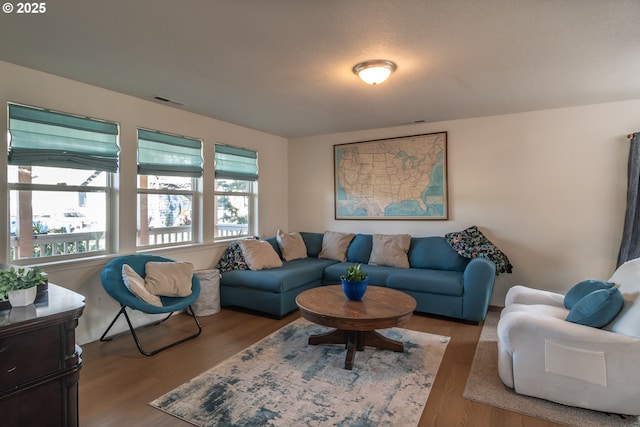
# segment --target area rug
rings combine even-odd
[[[542,399],[521,395],[504,386],[498,374],[497,359],[497,336],[496,329],[500,313],[490,311],[483,327],[463,396],[464,398],[492,406],[528,415],[564,425],[582,427],[631,426],[640,427],[640,419],[636,417],[605,413],[567,406]]]
[[[327,425],[358,426],[414,426],[418,424],[450,337],[434,335],[398,328],[380,330],[381,335],[404,342],[405,353],[368,348],[356,354],[353,370],[344,370],[345,350],[343,345],[307,345],[308,335],[327,332],[328,328],[313,324],[303,319],[298,319],[204,373],[155,400],[150,405],[197,426],[323,426]]]

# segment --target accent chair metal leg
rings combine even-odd
[[[126,306],[121,305],[121,308],[100,339],[100,341],[105,342],[126,334],[126,331],[106,337],[107,334],[117,320],[119,316],[123,314],[128,325],[133,338],[140,353],[146,356],[151,356],[191,339],[193,339],[200,335],[202,328],[191,306],[189,305],[186,311],[194,320],[198,330],[193,334],[180,339],[174,342],[157,349],[151,351],[147,351],[143,349],[136,333],[136,330],[157,325],[165,321],[170,317],[172,313],[170,313],[164,318],[157,321],[134,328],[126,310]]]

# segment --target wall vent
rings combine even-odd
[[[159,95],[155,95],[154,97],[153,95],[153,99],[161,103],[176,106],[182,106],[186,105],[182,102],[170,99]]]

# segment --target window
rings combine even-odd
[[[225,238],[252,235],[254,231],[252,226],[256,215],[255,211],[258,175],[257,155],[256,151],[216,144],[215,149],[215,190],[214,194],[215,214],[215,238]]]
[[[9,116],[8,185],[9,190],[10,238],[9,259],[14,260],[45,257],[74,257],[106,252],[110,249],[109,238],[106,227],[111,197],[111,173],[118,170],[118,125],[114,123],[9,103],[8,108]]]
[[[164,246],[174,244],[193,242],[193,223],[194,205],[197,183],[196,178],[202,177],[202,141],[150,130],[138,129],[138,161],[137,246]]]

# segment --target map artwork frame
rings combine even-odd
[[[334,166],[335,220],[448,220],[447,142],[447,132],[433,133],[334,145]]]

